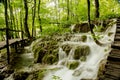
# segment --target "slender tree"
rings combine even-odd
[[[100,16],[99,11],[99,0],[95,0],[95,9],[96,7],[95,13],[95,17],[98,18],[99,18],[99,14]]]
[[[42,31],[42,26],[40,14],[40,10],[41,0],[39,0],[38,5],[38,17],[40,28],[41,33]]]
[[[30,34],[28,26],[28,9],[27,0],[24,0],[24,5],[25,13],[24,26],[25,32],[27,37],[30,38],[31,37]]]
[[[69,0],[67,0],[67,21],[69,21],[70,12],[69,5]]]
[[[35,24],[34,26],[35,21],[36,11],[36,0],[34,0],[34,5],[32,9],[32,37],[36,35]]]
[[[96,43],[97,44],[101,46],[104,46],[104,44],[98,41],[95,34],[93,30],[93,27],[90,22],[90,0],[87,0],[88,10],[88,25],[89,27],[94,40]]]
[[[7,50],[7,62],[9,65],[10,61],[10,56],[9,52],[10,54],[9,49],[9,43],[8,39],[9,35],[8,28],[9,30],[8,21],[8,16],[7,12],[8,14],[7,9],[8,9],[7,6],[8,8],[7,4],[8,6],[7,0],[4,0],[5,14],[4,12],[5,16],[6,28],[6,38]]]
[[[11,29],[14,29],[13,23],[14,21],[13,9],[11,5],[11,1],[9,0],[8,1],[9,8],[10,14],[10,24],[9,25]],[[11,36],[12,39],[14,37],[14,33],[12,32],[10,32]]]

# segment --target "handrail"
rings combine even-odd
[[[21,30],[16,30],[8,29],[9,31],[20,32],[24,32]],[[6,31],[7,29],[8,28],[0,28],[0,31]]]

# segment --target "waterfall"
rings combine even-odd
[[[43,80],[75,80],[88,79],[93,80],[97,79],[98,72],[100,64],[101,61],[105,59],[107,59],[107,57],[109,53],[111,50],[111,44],[104,46],[100,46],[95,43],[92,37],[88,32],[88,34],[84,33],[86,34],[82,34],[78,33],[80,34],[74,34],[73,33],[74,37],[72,37],[70,41],[64,41],[61,45],[63,46],[59,48],[59,60],[57,65],[56,66],[56,67],[59,66],[63,65],[61,66],[63,67],[56,71],[51,71],[48,73],[46,75]],[[104,36],[99,40],[103,42],[104,42],[108,43],[106,42],[112,43],[114,39],[115,31],[116,27],[114,26],[110,28],[108,32],[108,29],[107,32],[104,34],[100,34],[100,36]],[[84,35],[88,36],[87,37],[86,41],[82,41],[81,38]],[[112,36],[108,36],[108,33],[110,32],[114,34]]]

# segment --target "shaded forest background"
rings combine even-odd
[[[69,31],[69,29],[68,27],[72,24],[83,23],[81,22],[87,21],[87,15],[88,9],[87,4],[87,0],[7,0],[7,11],[6,15],[8,16],[7,21],[8,19],[8,28],[14,30],[19,30],[23,31],[25,37],[39,37],[39,36],[48,34],[51,35],[54,33],[58,33],[56,32],[63,33]],[[90,13],[91,19],[92,20],[105,20],[111,18],[115,18],[120,16],[120,5],[119,0],[91,0],[90,4],[91,10],[90,8],[91,15]],[[3,29],[6,27],[5,20],[4,11],[5,13],[5,5],[4,0],[0,0],[0,28]],[[22,37],[22,36],[21,32],[9,32],[9,38],[17,38]],[[5,31],[0,31],[0,40],[4,40],[5,39],[4,34],[5,36]]]

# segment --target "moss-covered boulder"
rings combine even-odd
[[[90,30],[89,26],[87,22],[86,22],[79,24],[79,23],[74,25],[74,26],[71,27],[71,31],[74,32],[80,32],[85,33],[90,31]],[[92,29],[93,29],[95,25],[93,24],[91,24]]]
[[[51,55],[47,54],[42,58],[42,63],[48,64],[52,64],[58,61],[58,59],[56,55],[50,54]]]
[[[47,39],[49,41],[42,41],[42,40],[44,40],[44,39],[39,40],[33,43],[32,50],[34,54],[34,61],[35,63],[42,63],[42,61],[47,62],[46,59],[43,59],[44,58],[44,56],[47,57],[48,60],[48,57],[49,57],[50,60],[50,57],[53,57],[53,56],[46,56],[46,55],[49,55],[52,54],[56,56],[58,52],[57,51],[58,51],[58,45],[57,45],[57,41],[54,40],[54,41],[51,39],[49,40]],[[42,42],[39,42],[39,41],[42,41]],[[36,43],[34,44],[34,43]],[[59,57],[57,56],[57,57]],[[57,59],[58,59],[58,58]]]
[[[87,36],[86,35],[82,35],[81,37],[81,41],[86,42],[87,38]]]
[[[14,80],[26,80],[27,76],[28,78],[29,73],[25,72],[18,72],[13,75]]]
[[[36,49],[34,53],[34,62],[37,63],[37,62],[42,63],[42,59],[44,56],[46,52],[47,51],[43,48],[40,47],[36,48]]]
[[[80,59],[82,61],[86,61],[86,56],[81,56]]]
[[[68,44],[65,44],[61,46],[63,50],[64,51],[65,51],[67,55],[68,55],[71,49],[72,49],[72,45]]]
[[[80,45],[82,46],[77,46],[75,49],[74,55],[73,58],[77,60],[81,58],[82,56],[86,56],[90,53],[90,49],[89,46],[85,45]]]
[[[41,70],[33,72],[25,79],[28,80],[43,80],[43,78],[45,75],[47,71],[46,69],[41,69]]]
[[[67,67],[70,69],[75,69],[79,66],[79,62],[77,61],[68,61],[67,63]]]

